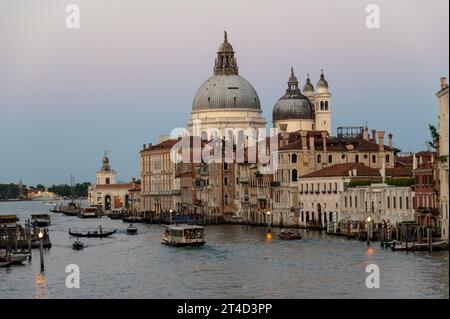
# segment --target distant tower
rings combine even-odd
[[[331,129],[331,95],[329,92],[328,82],[326,81],[322,70],[320,77],[320,79],[317,83],[316,87],[315,104],[315,117],[316,115],[315,122],[316,120],[315,127],[316,130],[326,130],[330,135],[332,134]]]
[[[97,185],[106,184],[116,184],[116,172],[112,169],[111,168],[109,164],[109,159],[107,155],[106,151],[102,160],[102,166],[100,170],[96,172],[96,183]]]

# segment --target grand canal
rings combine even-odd
[[[394,252],[382,249],[377,242],[368,247],[365,243],[332,236],[317,232],[302,230],[303,240],[292,242],[266,238],[266,228],[234,225],[206,226],[207,244],[200,248],[173,248],[161,244],[162,225],[137,224],[139,232],[136,236],[126,235],[127,224],[119,220],[101,219],[83,219],[50,213],[52,218],[50,233],[53,247],[45,252],[45,273],[40,273],[39,250],[33,250],[32,262],[0,269],[0,298],[449,298],[449,252],[418,253]],[[97,228],[100,224],[104,228],[117,228],[118,232],[113,237],[104,239],[84,239],[85,250],[75,251],[70,248],[75,238],[69,238],[68,228]],[[47,212],[49,207],[40,202],[1,202],[0,214],[12,213],[18,215],[22,224],[33,212]],[[368,264],[378,264],[380,271],[380,289],[367,289],[365,283],[365,269]],[[70,264],[77,264],[80,269],[80,288],[66,288],[66,266]]]

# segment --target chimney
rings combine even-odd
[[[389,133],[388,138],[388,145],[391,147],[393,147],[393,139],[392,141],[393,136],[392,133]]]
[[[444,89],[448,86],[446,82],[446,77],[441,77],[440,80],[441,85],[441,89]]]
[[[314,135],[311,134],[309,140],[310,146],[310,150],[314,150],[315,149],[314,142],[315,142],[314,139]]]
[[[325,153],[327,150],[327,135],[328,135],[327,131],[322,131],[321,134],[322,136],[323,150]]]
[[[377,134],[378,137],[379,151],[384,151],[384,140],[383,142],[385,132],[383,131],[378,131]]]
[[[307,131],[300,131],[301,140],[301,144],[302,150],[307,150]]]
[[[372,142],[375,143],[376,143],[376,131],[377,130],[373,129],[370,131],[372,132],[371,137]]]
[[[363,138],[364,140],[368,140],[369,138],[368,130],[367,126],[365,126],[363,134]]]

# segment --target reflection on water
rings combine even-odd
[[[41,273],[37,273],[35,277],[35,298],[38,299],[47,299],[49,298],[48,291],[47,280],[44,273],[43,272]]]
[[[207,243],[201,248],[175,248],[160,244],[164,228],[158,225],[138,224],[138,235],[130,236],[126,234],[127,223],[106,218],[96,219],[82,219],[51,213],[50,235],[53,247],[45,252],[45,274],[40,274],[39,249],[34,249],[32,263],[0,269],[0,298],[326,298],[449,298],[449,252],[393,252],[389,249],[383,249],[375,241],[369,246],[363,242],[336,237],[313,231],[300,230],[303,240],[285,241],[277,239],[279,229],[274,227],[269,235],[266,227],[255,227],[235,225],[206,226]],[[104,229],[115,228],[119,231],[110,238],[96,239],[82,238],[86,248],[76,252],[71,247],[75,239],[68,236],[68,228],[97,228],[100,224]],[[9,213],[18,214],[22,222],[33,212],[46,212],[49,207],[39,202],[18,202],[14,203],[0,203],[0,214]],[[381,284],[380,289],[367,289],[365,285],[367,264],[377,264],[380,270]],[[80,288],[67,288],[65,284],[68,274],[65,270],[68,264],[77,264],[80,270]]]

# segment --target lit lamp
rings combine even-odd
[[[173,213],[172,209],[169,210],[170,216],[170,224],[172,224],[172,211]]]
[[[270,225],[270,217],[271,213],[269,209],[266,214],[267,214],[268,224],[268,230],[269,234],[271,232]]]
[[[41,271],[44,271],[44,265],[43,248],[43,239],[44,235],[41,229],[40,228],[38,235],[38,236],[40,243],[40,257]]]
[[[367,240],[367,245],[370,245],[370,227],[371,219],[370,215],[367,219],[368,225]]]

